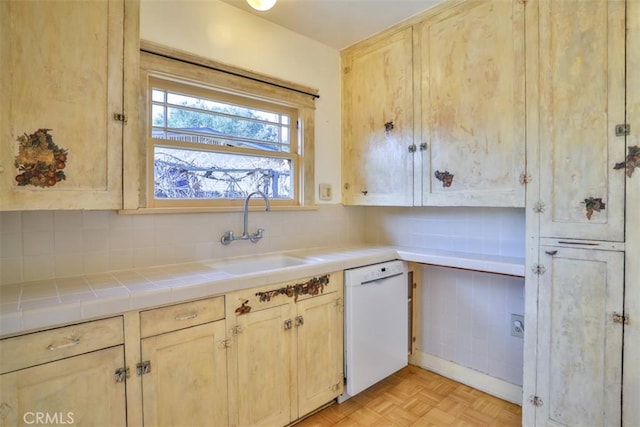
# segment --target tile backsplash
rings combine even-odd
[[[220,245],[219,238],[225,231],[232,230],[237,234],[242,233],[243,221],[242,212],[195,214],[120,215],[114,211],[34,211],[0,212],[0,284],[6,284],[151,266],[243,255],[314,247],[341,246],[363,243],[399,245],[524,257],[524,213],[522,209],[495,208],[446,208],[346,207],[336,204],[322,204],[314,211],[251,211],[249,218],[250,232],[260,227],[265,229],[265,237],[256,244],[245,241],[233,242],[228,246]]]
[[[223,247],[219,239],[227,229],[241,235],[243,226],[243,212],[195,214],[120,215],[114,211],[38,211],[0,212],[0,284],[6,284],[152,266],[244,255],[315,247],[352,245],[364,242],[364,217],[362,209],[323,204],[317,210],[301,211],[250,211],[248,231],[252,232],[259,227],[266,229],[264,238],[256,244],[239,240]]]
[[[365,220],[366,224],[365,239],[368,243],[399,245],[426,248],[507,256],[524,258],[525,248],[525,216],[524,209],[516,208],[440,207],[389,207],[387,208],[365,208]]]

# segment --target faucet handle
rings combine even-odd
[[[253,243],[257,243],[257,241],[261,239],[263,236],[264,229],[262,228],[258,228],[257,231],[250,236],[250,241]]]
[[[231,241],[235,240],[235,237],[233,232],[231,231],[226,231],[222,236],[220,240],[222,245],[227,245],[231,243]]]

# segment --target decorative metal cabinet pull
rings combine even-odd
[[[295,325],[296,327],[301,326],[304,324],[304,320],[302,316],[297,316],[295,319]]]
[[[115,376],[115,382],[118,383],[124,382],[126,378],[129,378],[129,368],[127,367],[123,367],[115,370],[114,374]]]
[[[151,371],[151,366],[150,361],[143,361],[145,362],[141,362],[136,365],[136,372],[138,376],[139,376],[150,373]]]
[[[443,183],[443,187],[451,187],[452,182],[454,177],[455,176],[447,171],[441,172],[437,169],[434,174],[435,178],[439,180]]]
[[[558,251],[556,250],[552,250],[548,251],[545,251],[546,254],[549,255],[553,256],[557,254]]]
[[[395,126],[393,121],[389,121],[384,124],[385,132],[386,133],[388,133],[393,130]]]
[[[78,345],[80,343],[80,339],[78,338],[70,338],[68,342],[61,344],[56,345],[52,344],[48,345],[47,348],[48,350],[52,351],[66,348]]]
[[[602,198],[596,198],[591,197],[584,199],[584,201],[586,212],[586,216],[588,220],[590,220],[594,212],[599,212],[606,209],[606,204],[602,200]]]
[[[291,329],[292,327],[292,320],[290,319],[288,319],[284,321],[284,329],[287,330]]]

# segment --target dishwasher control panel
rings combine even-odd
[[[406,272],[406,264],[401,261],[390,261],[382,263],[350,270],[354,282],[357,282],[362,284],[402,274]]]

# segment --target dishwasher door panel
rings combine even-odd
[[[407,340],[408,332],[408,304],[407,275],[405,271],[403,274],[364,283],[348,283],[345,288],[346,296],[345,325],[346,374],[347,378],[346,391],[348,395],[353,396],[402,368],[408,364]]]

